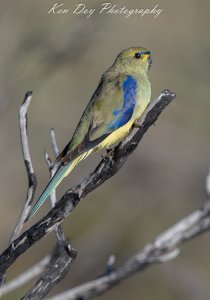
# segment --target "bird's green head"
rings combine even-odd
[[[133,73],[147,73],[147,72],[151,66],[152,62],[151,53],[148,49],[141,47],[131,47],[133,48],[126,49],[121,52],[117,57],[115,62],[113,66],[116,70],[132,74]]]

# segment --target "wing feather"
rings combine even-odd
[[[71,140],[57,158],[56,161],[60,161],[64,165],[68,163],[83,153],[95,147],[113,132],[127,123],[131,119],[135,106],[136,84],[136,80],[130,75],[126,76],[119,76],[114,79],[106,79],[103,75],[98,87],[85,110]]]

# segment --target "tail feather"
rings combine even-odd
[[[84,159],[94,151],[95,151],[95,149],[91,149],[86,152],[82,154],[66,165],[60,165],[58,168],[58,169],[54,175],[51,179],[41,195],[40,196],[35,204],[29,212],[29,213],[25,221],[25,222],[31,218],[37,211],[44,202],[48,197],[51,193],[51,192],[55,190],[56,188],[60,183],[63,179],[63,178],[67,176],[80,161]]]
[[[48,197],[53,190],[57,187],[64,177],[68,175],[68,173],[72,170],[75,165],[74,161],[72,162],[68,163],[70,164],[64,166],[62,165],[59,167],[55,174],[49,182],[42,194],[40,196],[35,204],[30,211],[25,221],[25,222],[35,214],[40,207]]]

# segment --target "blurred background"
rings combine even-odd
[[[208,36],[210,1],[183,1],[115,1],[118,7],[126,5],[130,8],[153,8],[158,2],[158,7],[164,9],[158,17],[134,15],[127,19],[121,15],[100,15],[96,13],[89,18],[71,13],[78,2],[63,0],[64,7],[70,9],[68,14],[55,15],[47,13],[56,1],[29,1],[25,0],[9,1],[0,0],[0,137],[0,155],[1,159],[0,178],[1,199],[0,204],[0,247],[2,252],[6,247],[21,210],[27,190],[27,178],[21,152],[18,122],[18,111],[26,90],[33,90],[33,97],[29,112],[29,143],[34,166],[38,179],[37,197],[48,181],[49,176],[43,153],[45,148],[52,156],[50,137],[50,128],[55,128],[58,144],[61,150],[69,140],[89,99],[96,88],[101,75],[113,62],[117,54],[123,49],[132,46],[144,46],[152,50],[153,64],[150,74],[153,99],[164,89],[170,89],[177,94],[176,100],[165,110],[156,123],[148,132],[137,149],[120,172],[87,197],[67,219],[64,223],[64,231],[78,251],[78,256],[66,278],[51,291],[51,295],[62,291],[103,274],[109,254],[114,253],[117,257],[117,265],[123,263],[157,235],[194,210],[201,207],[205,197],[205,179],[210,163],[210,121],[209,76],[210,62],[209,58],[210,40]],[[180,256],[167,264],[154,266],[142,273],[136,275],[101,297],[102,300],[123,299],[200,300],[210,299],[210,237],[208,233],[184,245]],[[53,232],[18,259],[8,271],[8,280],[15,276],[37,262],[54,247],[56,240]],[[92,170],[100,160],[101,153],[87,159],[77,167],[58,189],[58,195],[62,195],[67,189],[80,180]],[[32,283],[4,297],[4,299],[19,299]],[[82,1],[90,8],[99,9],[104,1],[89,1]],[[33,223],[50,210],[48,202],[39,211]]]

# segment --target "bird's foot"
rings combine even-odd
[[[106,153],[104,154],[102,154],[102,158],[104,159],[108,157],[112,150],[113,149],[107,148],[106,149]]]
[[[138,128],[142,127],[141,126],[140,122],[139,124],[138,121],[134,121],[133,126]]]

